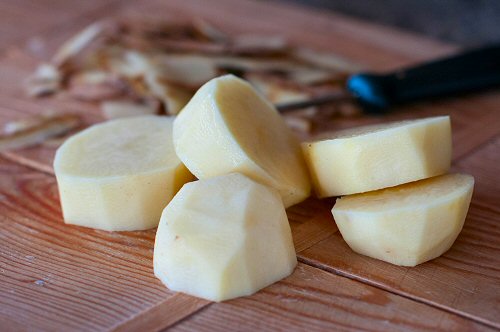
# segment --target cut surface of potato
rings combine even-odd
[[[399,186],[367,193],[348,196],[338,199],[332,211],[336,223],[344,239],[355,252],[385,261],[397,265],[414,266],[437,257],[449,249],[462,229],[471,199],[474,184],[474,180],[472,176],[460,174],[448,174],[406,184]]]
[[[234,172],[239,172],[248,176],[254,180],[277,189],[280,193],[287,208],[309,197],[310,185],[307,171],[298,141],[274,107],[262,97],[246,82],[231,75],[227,75],[209,81],[199,89],[174,122],[174,143],[177,154],[191,172],[201,179]]]
[[[163,212],[156,236],[154,252],[154,273],[169,289],[215,301],[221,301],[241,296],[249,295],[291,274],[297,263],[290,227],[280,195],[275,189],[260,184],[239,173],[229,174],[188,183],[175,196]]]
[[[448,116],[442,116],[415,120],[411,120],[378,125],[366,126],[340,131],[327,139],[302,143],[303,152],[310,171],[314,188],[319,197],[339,196],[365,192],[389,187],[446,173],[450,166],[452,149],[450,120]]]
[[[110,121],[93,126],[71,137],[57,150],[54,164],[54,168],[57,179],[65,223],[112,231],[125,231],[149,229],[157,226],[162,210],[182,185],[193,177],[175,154],[172,139],[173,118],[150,116],[140,116]]]

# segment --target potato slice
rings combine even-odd
[[[57,150],[54,164],[65,223],[112,231],[125,231],[149,229],[157,226],[162,210],[182,185],[193,178],[176,155],[172,142],[173,118],[153,116],[141,116],[115,120],[96,125],[71,137]]]
[[[377,191],[349,196],[338,199],[332,210],[336,223],[344,239],[355,252],[398,265],[413,266],[440,256],[450,248],[462,229],[471,199],[474,183],[473,176],[458,174],[449,174]]]
[[[365,192],[389,187],[446,173],[450,166],[452,146],[450,121],[448,116],[429,118],[354,128],[338,132],[327,139],[302,143],[303,152],[311,174],[315,191],[319,197],[338,196]]]
[[[221,301],[241,296],[249,295],[291,274],[297,263],[290,228],[282,201],[278,192],[271,188],[257,183],[238,173],[229,174],[186,184],[172,200],[163,212],[156,236],[154,252],[154,273],[169,289],[216,301]]]
[[[177,154],[191,172],[201,179],[234,172],[240,172],[259,182],[278,189],[287,208],[309,197],[310,183],[298,141],[273,106],[256,92],[248,83],[231,75],[227,75],[212,80],[202,86],[181,112],[174,123],[174,143]]]

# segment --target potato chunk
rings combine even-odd
[[[474,183],[473,176],[458,174],[449,174],[377,191],[349,196],[338,199],[332,211],[336,223],[344,239],[355,252],[398,265],[413,266],[437,257],[449,249],[462,229],[471,199]]]
[[[273,106],[255,91],[248,83],[231,75],[227,75],[209,81],[199,89],[174,122],[174,143],[177,154],[189,170],[200,179],[236,172],[242,173],[254,180],[277,189],[280,193],[286,207],[296,204],[310,195],[310,182],[298,141]]]
[[[188,183],[180,190],[163,212],[156,236],[154,255],[154,273],[169,289],[216,301],[220,301],[251,294],[291,274],[297,263],[290,227],[280,195],[275,189],[259,184],[238,173],[230,174]]]
[[[389,187],[446,173],[450,166],[452,148],[450,120],[448,116],[436,117],[371,126],[366,126],[344,130],[327,139],[302,143],[303,152],[311,174],[314,188],[318,197],[324,197],[346,195],[365,192]]]
[[[149,229],[157,226],[163,209],[181,186],[193,177],[175,154],[172,139],[173,118],[150,116],[141,116],[110,121],[93,126],[71,137],[57,150],[54,164],[65,223],[112,231],[125,231]]]

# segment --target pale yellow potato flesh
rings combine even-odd
[[[148,116],[140,116],[115,120],[95,125],[71,137],[57,150],[54,162],[54,168],[57,179],[64,219],[66,223],[110,231],[123,231],[142,230],[156,227],[163,209],[182,185],[194,178],[175,154],[172,138],[173,119],[168,117]]]
[[[189,170],[200,179],[204,179],[233,172],[239,172],[261,183],[272,187],[278,190],[286,207],[299,203],[310,195],[310,183],[308,174],[298,141],[274,107],[260,95],[246,82],[229,74],[212,80],[203,85],[180,113],[174,123],[174,143],[177,154]]]
[[[312,178],[313,186],[318,197],[326,197],[355,194],[389,187],[446,173],[450,167],[452,148],[450,120],[448,116],[435,117],[370,126],[366,126],[340,131],[327,139],[302,143],[302,149]]]
[[[437,257],[444,253],[450,248],[462,229],[471,199],[474,184],[474,180],[472,176],[460,174],[448,174],[406,184],[399,186],[367,193],[348,196],[338,199],[332,211],[336,223],[345,241],[355,252],[394,264],[406,266],[414,266]]]
[[[163,212],[156,236],[154,252],[154,271],[156,276],[170,289],[214,301],[221,301],[252,294],[265,287],[291,274],[297,263],[290,227],[280,195],[276,190],[258,183],[239,173],[232,173],[186,184],[172,200]]]

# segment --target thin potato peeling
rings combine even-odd
[[[98,21],[85,28],[69,39],[57,50],[49,63],[41,65],[26,83],[26,91],[29,96],[38,97],[66,92],[69,98],[92,103],[101,103],[117,100],[155,99],[160,103],[165,114],[177,114],[188,102],[196,90],[212,78],[229,73],[248,79],[256,85],[265,96],[273,102],[308,99],[312,96],[342,88],[346,77],[354,67],[338,57],[294,47],[282,35],[246,34],[236,35],[218,28],[205,20],[195,19],[191,22],[178,22],[129,19],[120,19],[113,21]],[[298,126],[297,128],[310,128],[310,126]]]

